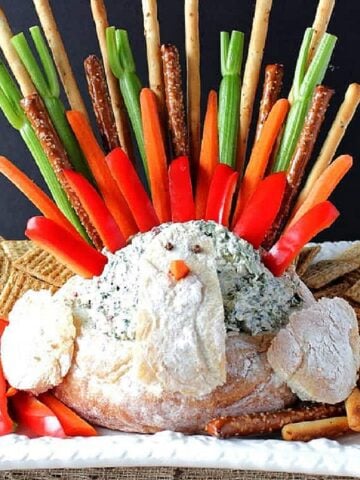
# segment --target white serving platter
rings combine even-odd
[[[294,442],[286,442],[275,439],[233,439],[221,440],[204,436],[186,436],[178,433],[164,432],[151,435],[128,434],[99,429],[99,437],[59,439],[46,437],[35,439],[16,434],[0,437],[0,470],[54,468],[128,467],[147,467],[152,466],[221,468],[286,472],[323,475],[334,475],[360,477],[360,434],[352,434],[335,441],[323,439],[315,440],[308,443]],[[338,242],[334,244],[325,243],[317,259],[332,258],[349,245],[349,242]]]

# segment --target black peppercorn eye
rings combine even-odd
[[[201,253],[203,250],[201,246],[199,245],[195,245],[191,247],[191,251],[196,254]]]
[[[173,250],[174,246],[171,242],[167,242],[164,247],[165,247],[165,249],[169,251]]]

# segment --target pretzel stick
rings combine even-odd
[[[0,47],[15,78],[21,90],[23,96],[26,96],[36,92],[36,89],[31,80],[31,79],[11,42],[11,38],[13,37],[13,33],[3,10],[0,7]]]
[[[255,142],[259,139],[263,126],[274,104],[275,104],[279,97],[282,86],[283,75],[284,71],[283,65],[277,64],[267,65],[265,69],[265,76],[263,88],[262,99],[261,98],[259,113],[256,131]]]
[[[281,209],[263,245],[266,249],[271,247],[279,237],[288,221],[296,200],[305,171],[307,164],[310,159],[331,98],[335,91],[321,85],[316,87],[310,108],[305,120],[304,126],[301,132],[299,140],[287,173],[288,186],[285,192]]]
[[[345,407],[349,426],[351,430],[355,431],[360,432],[360,390],[356,387],[345,402]]]
[[[121,148],[125,151],[130,158],[133,159],[133,150],[130,129],[126,110],[122,96],[120,92],[119,83],[113,74],[109,65],[106,41],[106,28],[109,27],[105,5],[103,0],[91,0],[91,9],[96,28],[97,35],[106,77],[112,108],[114,115],[117,132]]]
[[[149,80],[149,85],[157,97],[159,109],[161,113],[165,112],[165,98],[164,81],[160,48],[160,33],[157,12],[157,0],[142,0],[142,4],[144,24],[144,31],[146,43]]]
[[[333,439],[350,432],[350,429],[348,424],[347,417],[342,417],[327,418],[319,420],[288,424],[283,427],[281,432],[283,440],[292,441],[309,441],[318,438],[324,438]]]
[[[107,153],[119,146],[119,142],[114,118],[107,87],[104,71],[100,60],[95,55],[91,55],[85,59],[84,66],[89,92],[92,102],[93,108],[97,123],[101,136],[105,152]]]
[[[275,432],[279,430],[285,425],[290,423],[320,419],[343,414],[344,410],[344,405],[327,405],[320,404],[316,405],[302,406],[296,408],[290,408],[273,412],[257,413],[253,413],[236,417],[221,417],[208,423],[205,429],[207,433],[216,437],[227,438],[233,436],[243,436],[256,435]]]
[[[87,232],[95,247],[100,251],[103,247],[102,242],[96,230],[92,224],[87,213],[82,206],[80,201],[76,194],[70,187],[63,172],[66,169],[72,169],[71,165],[66,152],[52,124],[49,116],[41,99],[38,94],[33,94],[22,99],[20,103],[40,142],[45,154],[53,168],[53,169],[71,204]]]
[[[312,27],[314,31],[310,46],[308,60],[308,65],[310,64],[314,56],[319,45],[321,39],[324,34],[327,30],[333,10],[335,6],[335,0],[319,0],[319,1],[314,21]]]
[[[185,0],[185,29],[186,51],[187,81],[187,116],[189,128],[189,140],[190,154],[194,167],[198,164],[200,152],[200,110],[201,90],[200,67],[200,49],[199,26],[199,0]]]
[[[174,152],[176,157],[188,155],[188,139],[185,118],[184,102],[183,97],[181,75],[181,70],[179,58],[179,54],[177,48],[173,45],[166,44],[161,47],[165,85],[166,102],[167,108],[169,126],[171,134]]]
[[[307,179],[305,186],[301,192],[295,208],[297,208],[306,198],[312,189],[316,181],[333,159],[336,153],[338,147],[346,131],[346,130],[354,115],[360,102],[360,84],[353,83],[347,89],[343,103],[340,107],[319,155]]]
[[[56,22],[50,5],[49,0],[33,0],[34,5],[41,24],[50,48],[62,83],[71,108],[82,111],[87,116],[86,108],[83,101],[74,75],[60,34],[57,28]]]
[[[253,105],[259,80],[259,76],[268,29],[269,18],[272,6],[272,0],[257,0],[256,5],[246,63],[244,73],[241,93],[240,114],[240,129],[237,160],[237,168],[239,172],[242,172],[244,165],[246,154],[247,144],[253,109]]]

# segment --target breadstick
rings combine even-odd
[[[312,27],[314,31],[309,51],[308,61],[308,65],[310,64],[315,54],[320,42],[322,37],[327,30],[328,26],[335,4],[335,0],[319,0],[315,18]]]
[[[78,110],[82,112],[87,116],[86,108],[83,101],[74,75],[60,34],[57,28],[56,22],[50,5],[49,0],[33,0],[34,5],[41,24],[50,48],[62,83],[70,105],[73,110]]]
[[[121,148],[126,152],[129,158],[133,159],[133,152],[131,134],[126,110],[120,90],[118,81],[113,74],[109,65],[106,41],[106,28],[109,26],[107,16],[104,0],[91,0],[91,9],[96,28],[97,35],[103,63],[111,102],[112,108],[114,115],[117,132]]]
[[[40,143],[53,169],[71,204],[87,232],[95,247],[99,250],[103,249],[103,244],[96,230],[92,224],[87,213],[82,206],[80,201],[76,194],[69,185],[63,173],[64,169],[72,169],[71,165],[66,152],[51,122],[50,118],[42,101],[38,94],[33,94],[22,99],[20,103],[28,119],[31,124]]]
[[[247,414],[236,417],[221,417],[210,422],[205,429],[207,433],[216,437],[227,438],[233,436],[243,436],[256,435],[275,432],[279,430],[285,425],[290,423],[321,419],[343,414],[344,410],[344,404],[335,405],[315,404],[313,405],[301,406],[297,408],[291,408],[272,412]]]
[[[119,142],[114,118],[107,87],[104,71],[100,60],[95,55],[91,55],[85,59],[84,66],[89,92],[92,102],[93,108],[97,123],[101,136],[105,152],[107,153],[119,146]]]
[[[159,24],[157,14],[157,0],[142,0],[142,4],[144,25],[144,31],[146,43],[148,68],[149,82],[150,87],[156,95],[160,112],[165,112],[165,99],[164,82],[162,65],[160,47],[160,35]]]
[[[309,441],[318,438],[324,438],[333,439],[343,435],[351,431],[346,416],[340,417],[326,418],[321,420],[307,421],[299,423],[293,423],[285,425],[282,429],[281,434],[283,439],[289,441]]]
[[[349,426],[351,430],[355,431],[360,432],[360,390],[356,387],[345,402],[345,407]]]
[[[13,33],[3,10],[0,7],[0,47],[13,74],[19,86],[23,96],[26,96],[36,92],[36,88],[33,84],[31,79],[11,42],[11,38],[13,37]]]
[[[237,168],[239,172],[242,172],[244,165],[246,153],[248,137],[252,116],[254,99],[256,94],[256,90],[258,85],[259,76],[267,34],[270,14],[272,6],[272,0],[257,0],[256,5],[246,63],[244,72],[240,106],[240,130],[238,148]]]
[[[185,30],[186,52],[187,82],[187,113],[189,136],[189,142],[190,154],[194,167],[198,164],[200,152],[200,112],[201,90],[200,67],[200,49],[199,26],[199,0],[185,0]]]
[[[282,86],[283,75],[284,71],[283,65],[277,64],[267,65],[265,69],[265,76],[263,88],[262,99],[261,98],[259,113],[256,131],[255,142],[259,139],[263,126],[274,104],[275,104],[279,97]]]
[[[188,139],[185,118],[184,102],[183,97],[181,75],[181,70],[178,49],[173,45],[167,44],[162,46],[161,49],[165,86],[166,101],[169,126],[171,134],[174,152],[176,157],[188,155]]]
[[[297,205],[300,205],[305,199],[314,186],[315,182],[334,158],[338,147],[346,131],[346,130],[354,115],[360,102],[360,84],[353,83],[347,89],[343,103],[340,107],[319,155],[308,177],[306,184],[300,194]]]

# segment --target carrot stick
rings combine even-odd
[[[34,205],[45,217],[50,219],[70,232],[74,235],[77,235],[77,231],[62,213],[53,201],[28,177],[5,157],[0,156],[0,172],[14,184]]]
[[[124,198],[116,184],[110,172],[105,159],[105,156],[98,143],[85,116],[80,111],[67,111],[67,118],[84,154],[105,202],[105,203],[113,216],[125,238],[126,239],[139,231],[128,206]]]
[[[353,165],[353,160],[351,156],[347,155],[342,155],[329,165],[316,181],[312,190],[302,203],[295,207],[293,216],[288,224],[287,229],[291,226],[308,211],[317,204],[327,200],[345,175]]]
[[[141,90],[140,99],[144,139],[146,156],[148,164],[148,168],[151,192],[153,204],[157,215],[161,223],[163,223],[171,220],[170,198],[169,196],[168,179],[167,162],[159,116],[156,97],[150,88],[145,88]]]
[[[214,91],[210,91],[208,98],[207,110],[204,123],[203,135],[201,148],[195,200],[196,214],[196,218],[200,219],[204,218],[206,207],[209,189],[214,171],[219,160],[219,150],[217,118],[218,118],[217,103],[217,93]]]
[[[234,223],[236,223],[246,203],[251,197],[265,173],[268,162],[281,128],[289,110],[289,101],[285,99],[281,99],[276,102],[263,126],[259,139],[255,144],[241,184],[236,206],[234,217]]]

